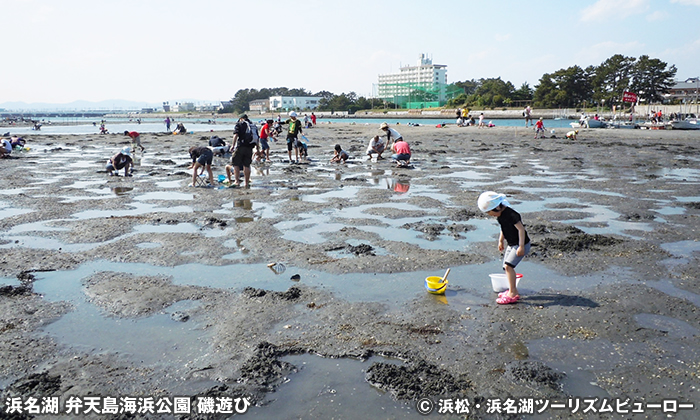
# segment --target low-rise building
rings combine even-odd
[[[280,96],[273,96],[269,98],[269,109],[272,111],[282,111],[314,109],[318,107],[322,97],[302,97]]]
[[[198,112],[213,112],[218,110],[219,105],[217,104],[205,104],[201,105],[197,105],[194,109]]]
[[[254,100],[249,103],[249,110],[252,112],[267,113],[270,109],[270,100],[269,98],[267,99],[260,99]]]
[[[169,108],[173,112],[190,112],[195,111],[195,107],[194,103],[188,102],[186,102],[180,103],[177,102]]]
[[[700,96],[700,78],[690,78],[683,81],[677,81],[666,96],[666,99],[670,101],[679,100],[684,103],[697,103]]]

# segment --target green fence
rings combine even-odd
[[[419,109],[432,108],[436,108],[441,106],[441,103],[437,101],[432,101],[434,102],[408,102],[405,104],[405,108],[410,109]]]

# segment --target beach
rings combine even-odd
[[[6,184],[0,192],[0,276],[5,286],[0,289],[0,411],[7,413],[9,402],[44,396],[59,396],[60,413],[37,418],[70,418],[65,404],[72,397],[132,397],[155,401],[182,397],[193,402],[188,414],[144,412],[129,417],[129,409],[102,418],[230,418],[236,409],[201,412],[198,402],[246,398],[249,418],[422,418],[415,402],[428,397],[437,404],[430,418],[657,418],[697,419],[700,330],[696,271],[700,257],[700,131],[581,129],[576,141],[566,140],[561,128],[538,139],[525,127],[395,126],[412,148],[411,168],[398,168],[389,160],[367,161],[364,151],[379,125],[334,123],[307,129],[310,162],[289,164],[284,139],[271,144],[272,162],[253,166],[251,188],[192,188],[187,150],[216,135],[230,142],[230,130],[188,134],[146,133],[140,137],[146,152],[136,154],[134,177],[108,177],[104,167],[108,158],[129,143],[126,135],[26,135],[30,149],[0,160],[0,173]],[[488,274],[502,272],[497,246],[499,225],[476,208],[478,194],[489,189],[503,193],[519,213],[532,240],[532,251],[518,267],[522,299],[514,305],[498,305]],[[353,385],[367,402],[324,382],[318,372],[301,385],[294,379],[328,360],[353,361],[345,369],[362,378]],[[451,267],[445,295],[426,293],[426,276],[440,276]],[[469,411],[436,413],[444,399],[467,401]],[[336,143],[352,156],[346,164],[329,164]],[[224,173],[225,158],[214,158],[214,178]],[[291,397],[294,388],[308,388],[311,398]],[[614,412],[599,412],[603,399],[613,404]]]

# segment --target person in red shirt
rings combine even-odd
[[[541,137],[544,138],[544,123],[542,117],[540,117],[536,123],[535,126],[536,130],[535,137],[533,138],[537,139],[539,134],[542,133]]]
[[[391,149],[395,154],[391,158],[397,162],[397,166],[408,166],[410,162],[411,155],[411,151],[409,146],[407,142],[402,138],[400,138],[392,144]]]
[[[317,118],[314,113],[312,112],[310,117],[312,122],[313,126],[317,126],[316,125]]]
[[[124,131],[124,135],[129,136],[132,140],[132,147],[135,151],[136,146],[140,147],[142,152],[144,152],[145,150],[146,149],[142,146],[140,138],[140,134],[137,132],[133,131],[129,132],[128,130]]]
[[[275,137],[272,129],[273,121],[272,119],[267,119],[265,124],[262,127],[260,133],[260,144],[265,160],[269,162],[270,158],[270,154],[269,139],[272,139],[274,141],[278,141]]]

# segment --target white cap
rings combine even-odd
[[[290,111],[289,114],[290,117],[297,117],[297,113],[294,111]]]
[[[483,193],[479,196],[477,204],[480,210],[485,213],[490,211],[502,204],[509,207],[509,204],[504,194],[500,194],[492,191],[488,191]]]

